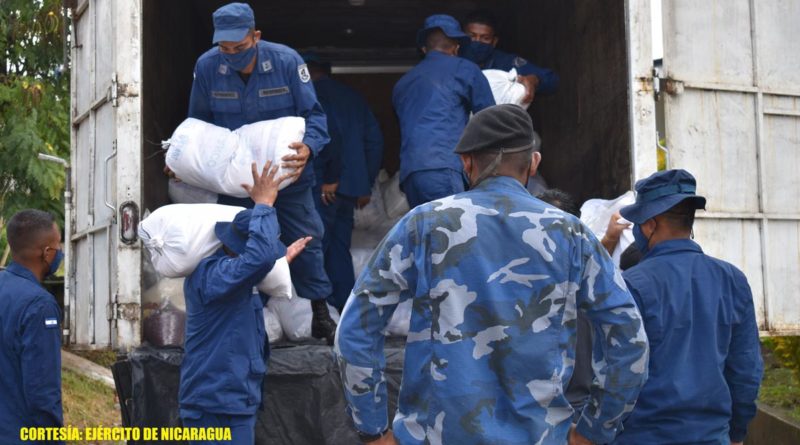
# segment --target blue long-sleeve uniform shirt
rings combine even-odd
[[[651,349],[649,379],[643,388],[635,408],[624,424],[625,429],[615,443],[622,444],[668,443],[673,444],[716,444],[728,441],[742,441],[746,433],[746,428],[756,411],[755,403],[763,369],[751,290],[743,273],[730,264],[706,255],[694,241],[686,239],[661,242],[649,251],[638,265],[626,271],[623,275],[643,317]]]
[[[317,99],[306,65],[296,51],[284,45],[259,40],[256,65],[246,85],[237,72],[226,64],[218,47],[211,48],[198,59],[194,71],[194,80],[191,92],[188,116],[233,130],[247,124],[289,116],[303,117],[307,123],[303,142],[311,149],[312,160],[329,141],[325,114]],[[314,186],[313,168],[309,165],[294,183],[282,191],[289,194],[298,189]]]
[[[489,178],[473,190],[418,206],[397,223],[379,246],[359,279],[346,305],[337,331],[335,353],[338,359],[349,409],[357,429],[365,433],[378,433],[387,427],[387,397],[384,376],[383,332],[398,304],[411,298],[413,302],[398,409],[392,428],[399,444],[488,444],[499,445],[564,444],[574,414],[563,392],[573,372],[577,311],[584,311],[595,329],[595,369],[597,383],[578,423],[578,430],[596,443],[607,443],[615,436],[622,416],[630,410],[647,375],[647,340],[639,312],[620,275],[602,245],[578,219],[532,197],[518,181],[507,177]]]
[[[265,277],[277,259],[285,255],[286,249],[280,241],[275,209],[258,203],[253,209],[245,252],[237,257],[230,257],[221,250],[201,261],[193,273],[187,277],[184,286],[186,305],[186,326],[185,353],[181,367],[179,398],[181,410],[237,415],[250,415],[255,413],[261,402],[262,387],[269,347],[263,320],[264,296],[253,292],[253,287]]]
[[[5,271],[0,272],[0,377],[0,437],[4,443],[19,444],[25,443],[20,440],[20,427],[59,427],[63,424],[61,393],[61,313],[54,297],[44,289],[30,270],[13,261]]]
[[[381,164],[383,156],[383,137],[378,123],[364,98],[353,89],[329,77],[324,77],[314,82],[317,96],[326,113],[331,141],[325,148],[318,162],[315,162],[317,184],[339,182],[338,193],[351,197],[368,196]]]
[[[449,168],[460,172],[462,168],[460,159],[453,151],[468,121],[470,115],[495,104],[488,82],[476,64],[459,57],[450,56],[438,51],[429,51],[421,62],[400,79],[393,89],[393,104],[399,119],[401,135],[400,164],[400,182],[404,181],[409,174],[417,171]]]
[[[558,88],[560,80],[559,76],[554,72],[551,69],[540,67],[521,57],[495,48],[490,57],[481,68],[484,69],[496,69],[506,71],[510,71],[512,68],[517,70],[518,75],[536,75],[539,79],[539,83],[535,93],[538,95],[546,95],[554,93]]]

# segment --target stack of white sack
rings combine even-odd
[[[253,184],[251,168],[252,162],[256,162],[258,169],[262,168],[268,160],[279,167],[284,156],[297,153],[288,146],[294,142],[302,141],[305,130],[305,120],[299,117],[285,117],[278,119],[258,122],[243,126],[233,131],[197,119],[189,118],[182,122],[174,132],[171,138],[162,144],[167,148],[166,164],[179,179],[189,185],[215,193],[244,198],[248,196],[241,184]],[[277,175],[282,176],[290,171],[280,167]],[[279,185],[282,190],[292,181],[288,180]]]
[[[635,203],[635,194],[631,191],[629,191],[613,200],[591,199],[586,201],[581,208],[581,221],[589,227],[598,239],[602,239],[606,232],[611,217],[623,207]],[[623,231],[619,241],[612,255],[612,258],[616,266],[619,266],[621,254],[634,240],[631,228],[628,228]]]
[[[355,221],[350,250],[353,261],[355,277],[360,276],[380,242],[394,225],[409,211],[409,206],[406,198],[399,186],[399,172],[391,177],[385,170],[381,170],[372,189],[370,204],[361,209],[356,209],[354,217]],[[411,302],[407,301],[398,306],[386,330],[386,335],[399,336],[406,336],[408,332],[411,309]]]
[[[517,80],[518,75],[515,69],[507,71],[492,69],[483,70],[484,75],[487,79],[496,103],[497,104],[514,104],[522,107],[525,109],[529,108],[530,103],[523,104],[523,100],[526,94],[526,89],[524,85]]]

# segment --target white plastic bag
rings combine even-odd
[[[248,196],[241,184],[252,184],[251,163],[255,161],[261,169],[267,160],[272,160],[274,164],[280,165],[283,156],[297,153],[289,147],[289,143],[302,141],[305,130],[305,120],[299,117],[286,117],[278,119],[258,122],[244,126],[234,131],[195,119],[189,118],[179,125],[169,140],[164,145],[167,149],[166,164],[180,180],[189,184],[215,193],[244,198]],[[278,171],[278,177],[288,172],[282,168]],[[285,181],[279,188],[285,188],[292,181]]]
[[[635,203],[635,194],[631,191],[629,191],[617,198],[612,200],[592,199],[586,201],[581,208],[581,221],[589,227],[598,239],[602,239],[606,231],[612,215],[623,207]],[[628,228],[623,231],[619,241],[612,255],[615,265],[619,266],[620,258],[622,253],[634,240],[631,228]]]
[[[369,230],[370,228],[378,225],[387,218],[381,190],[381,184],[385,182],[389,179],[389,175],[385,170],[381,170],[373,185],[371,190],[370,201],[367,205],[360,209],[356,208],[354,212],[354,228],[360,230]]]
[[[523,104],[522,101],[526,94],[526,90],[525,86],[517,81],[517,73],[515,68],[507,72],[507,71],[492,69],[483,70],[483,75],[487,78],[495,100],[496,104],[514,104],[527,109],[530,103]]]
[[[161,276],[173,278],[184,277],[190,274],[201,260],[216,251],[221,245],[214,232],[214,226],[219,221],[232,221],[237,213],[245,209],[240,207],[212,204],[173,204],[160,207],[140,223],[138,233],[150,255],[153,266]]]
[[[409,331],[412,306],[413,301],[410,299],[401,303],[397,306],[389,323],[386,329],[386,335],[391,336],[407,336]]]
[[[293,289],[291,281],[291,277],[289,265],[285,256],[276,261],[273,267],[263,280],[257,286],[258,290],[272,297],[285,298],[292,298],[293,294]]]
[[[194,204],[203,203],[212,204],[217,202],[218,194],[173,178],[169,180],[168,187],[168,195],[172,203],[179,204]]]

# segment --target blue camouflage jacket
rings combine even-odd
[[[493,177],[472,190],[417,207],[399,221],[376,250],[356,284],[340,321],[335,347],[350,412],[358,431],[375,434],[387,428],[387,396],[383,373],[383,331],[399,302],[412,298],[412,315],[406,348],[403,379],[393,429],[399,444],[488,444],[499,445],[564,444],[574,412],[563,393],[573,371],[577,310],[585,312],[596,332],[594,363],[597,383],[579,421],[578,430],[596,443],[609,443],[617,433],[623,415],[631,410],[647,374],[647,339],[638,310],[621,277],[602,245],[579,220],[529,195],[520,183],[509,177]]]

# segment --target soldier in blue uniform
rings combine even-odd
[[[423,28],[417,33],[417,43],[425,54],[425,59],[402,77],[394,87],[393,103],[399,119],[401,135],[400,162],[400,176],[401,186],[412,208],[423,203],[463,191],[465,186],[459,158],[453,150],[471,114],[495,104],[487,79],[474,63],[456,56],[459,46],[467,44],[470,40],[460,29],[457,21],[449,15],[434,15],[427,18]]]
[[[495,18],[488,10],[477,10],[467,15],[463,23],[465,31],[472,41],[461,48],[460,55],[476,63],[483,69],[496,69],[506,71],[516,69],[519,81],[526,86],[527,94],[522,102],[527,103],[532,102],[535,94],[546,95],[552,94],[557,90],[559,82],[559,76],[550,69],[540,67],[517,55],[505,52],[496,48],[499,41],[497,34],[497,22]]]
[[[319,100],[326,112],[331,141],[314,161],[316,184],[314,188],[314,194],[318,210],[325,226],[325,235],[323,239],[323,250],[325,254],[325,267],[334,289],[328,299],[329,303],[341,311],[353,287],[355,279],[350,249],[354,220],[354,209],[362,207],[369,202],[372,187],[383,159],[383,139],[380,127],[363,96],[351,88],[330,77],[332,64],[325,62],[315,54],[304,54],[304,59],[308,64],[314,86]]]
[[[260,176],[253,165],[254,186],[246,188],[255,204],[254,208],[240,212],[232,222],[217,222],[215,233],[224,246],[214,254],[202,260],[185,282],[184,287],[187,314],[185,352],[181,367],[179,398],[181,418],[185,427],[231,427],[232,444],[252,445],[254,441],[254,428],[257,410],[261,404],[262,385],[267,369],[269,344],[264,324],[263,309],[268,297],[253,289],[271,269],[277,259],[285,255],[291,262],[310,239],[304,237],[286,248],[280,240],[276,211],[272,206],[278,194],[278,185],[286,177],[276,178],[277,167],[271,169],[269,160]]]
[[[637,201],[619,212],[626,219],[634,223],[635,246],[644,254],[639,264],[625,271],[623,276],[642,314],[651,347],[650,366],[651,376],[643,388],[635,408],[624,423],[624,430],[614,444],[742,444],[749,422],[756,413],[756,400],[763,369],[752,295],[746,278],[740,270],[728,263],[704,254],[700,246],[691,239],[695,210],[705,208],[706,199],[697,195],[695,178],[685,170],[669,170],[656,173],[636,183]]]
[[[456,148],[472,186],[469,191],[421,205],[402,218],[381,243],[357,282],[340,320],[335,347],[350,413],[364,443],[492,445],[564,444],[568,439],[574,444],[610,442],[618,432],[622,418],[631,410],[647,374],[647,340],[639,311],[606,250],[580,220],[531,196],[523,186],[541,159],[532,149],[533,130],[530,116],[517,105],[497,105],[474,115]],[[389,431],[383,350],[384,330],[398,304],[411,298],[412,310],[397,412]],[[563,392],[572,375],[575,355],[576,317],[578,310],[586,314],[596,333],[594,355],[595,386],[574,430],[570,431],[573,410]]]
[[[327,338],[331,343],[336,324],[330,318],[325,300],[331,293],[331,285],[325,272],[322,248],[323,224],[315,209],[311,188],[314,182],[313,168],[305,168],[310,158],[317,156],[328,141],[325,115],[317,100],[307,67],[295,51],[283,45],[260,40],[260,31],[255,30],[254,12],[246,3],[232,3],[218,9],[213,15],[215,31],[213,41],[217,46],[204,53],[196,63],[188,116],[233,130],[246,124],[288,116],[305,117],[306,129],[304,139],[290,145],[298,154],[284,158],[284,165],[302,172],[294,183],[281,191],[275,204],[283,242],[287,245],[302,236],[312,236],[313,240],[291,267],[293,282],[299,296],[312,300],[312,335],[317,338]],[[239,199],[221,195],[218,203],[253,207],[253,202],[249,198]]]
[[[0,272],[0,376],[0,437],[3,443],[14,444],[28,443],[20,440],[20,427],[61,427],[63,423],[61,395],[61,312],[54,296],[42,287],[41,281],[57,271],[63,257],[60,232],[51,214],[37,210],[23,210],[13,216],[7,226],[7,238],[13,261],[6,270]]]

